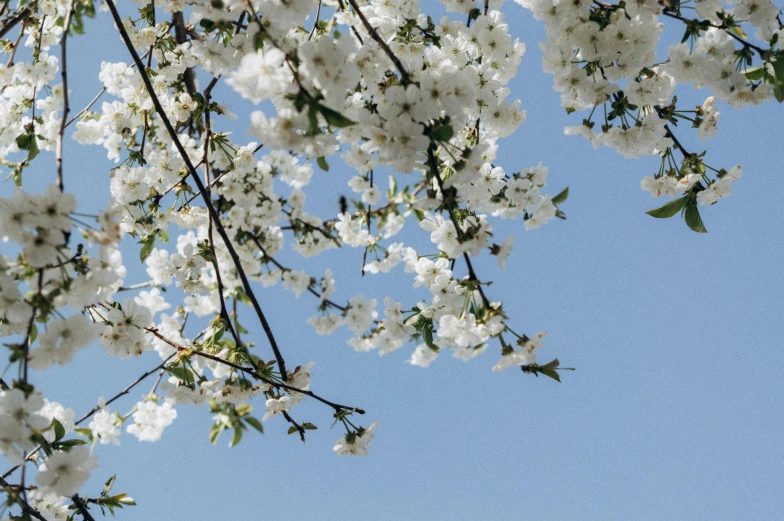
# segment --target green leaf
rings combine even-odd
[[[262,434],[264,433],[263,425],[262,424],[257,418],[250,416],[244,418],[244,421],[252,427]]]
[[[560,383],[561,382],[560,377],[557,371],[553,369],[546,368],[543,366],[539,368],[538,367],[538,372],[555,380],[559,382]]]
[[[12,174],[15,186],[20,187],[22,186],[22,172],[26,163],[25,161],[21,161],[13,171]]]
[[[354,125],[355,122],[347,118],[341,114],[323,105],[318,104],[318,109],[329,125],[334,126],[332,127],[342,128]]]
[[[317,159],[317,163],[319,167],[323,170],[327,172],[329,171],[329,165],[324,156],[318,156]]]
[[[316,109],[312,106],[308,109],[309,126],[308,135],[313,136],[319,133],[319,129],[317,113]]]
[[[296,426],[292,426],[288,428],[287,434],[293,434],[298,432],[298,430]]]
[[[257,32],[254,36],[253,40],[254,46],[254,50],[258,50],[262,48],[264,43],[265,37],[265,33],[261,32]]]
[[[707,233],[707,230],[704,225],[697,206],[696,200],[689,203],[686,207],[685,214],[685,220],[690,229],[699,233]]]
[[[237,446],[235,445],[239,444],[242,438],[242,427],[238,427],[234,429],[234,434],[231,441],[230,440],[229,447]]]
[[[757,81],[763,79],[766,73],[766,68],[764,64],[751,68],[747,69],[741,72],[746,76],[748,81]]]
[[[556,205],[562,203],[567,200],[569,193],[569,189],[567,186],[566,188],[554,197],[552,199],[552,203]]]
[[[444,124],[436,128],[431,132],[430,137],[435,141],[441,141],[445,142],[450,140],[454,135],[454,130],[450,125]]]
[[[726,29],[727,31],[743,39],[748,39],[748,37],[741,27],[737,25],[732,25],[734,26],[728,27]]]
[[[30,161],[35,158],[39,154],[39,150],[36,137],[31,129],[28,133],[20,135],[16,139],[16,143],[18,147],[22,150],[27,150],[28,152],[27,160]]]
[[[188,369],[184,367],[169,367],[165,370],[178,379],[184,382],[188,383],[192,383],[194,380],[192,372]]]
[[[253,406],[249,404],[240,404],[242,405],[237,405],[235,408],[235,413],[240,417],[244,416],[248,414],[253,410]]]
[[[76,433],[80,435],[87,436],[88,438],[92,438],[93,436],[92,430],[88,428],[83,428],[77,427],[74,429]]]
[[[78,446],[85,445],[88,443],[86,440],[76,439],[69,440],[65,440],[55,443],[56,447],[61,450],[67,450],[73,447]]]
[[[145,262],[151,253],[154,247],[156,238],[158,232],[157,231],[152,234],[147,236],[138,243],[143,245],[140,251],[140,258],[141,262]]]
[[[61,440],[66,434],[65,429],[61,422],[54,418],[52,421],[52,425],[54,429],[55,441]]]
[[[306,430],[317,430],[318,428],[317,426],[309,422],[306,422],[302,424],[302,428]]]
[[[19,149],[24,150],[28,150],[30,144],[31,134],[26,133],[18,136],[15,141]]]
[[[110,492],[112,488],[116,478],[116,474],[109,478],[105,484],[101,494],[101,496],[105,496]]]
[[[771,64],[774,70],[774,95],[779,102],[784,102],[784,54],[780,51],[776,53],[776,61]]]
[[[426,344],[430,349],[436,352],[440,352],[438,346],[434,343],[432,331],[433,326],[432,319],[422,319],[422,325],[421,330]]]
[[[217,441],[225,427],[223,424],[214,424],[211,428],[209,433],[209,437],[211,444],[215,445]]]
[[[675,215],[685,207],[688,201],[688,196],[684,196],[684,197],[671,201],[664,205],[658,208],[647,211],[646,213],[651,216],[657,218],[669,218]]]
[[[235,318],[234,323],[236,331],[240,334],[247,334],[248,332]]]

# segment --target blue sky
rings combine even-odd
[[[276,289],[259,291],[259,297],[290,365],[315,361],[313,389],[339,402],[359,405],[368,411],[365,424],[381,421],[367,459],[336,457],[330,448],[341,433],[330,428],[330,411],[308,402],[295,409],[295,417],[319,425],[303,446],[280,417],[267,422],[265,436],[248,433],[238,447],[228,449],[226,435],[213,447],[208,442],[209,409],[183,406],[159,443],[141,443],[124,433],[120,447],[97,446],[101,467],[95,473],[94,487],[117,472],[116,490],[130,492],[139,506],[117,514],[118,519],[184,519],[202,521],[218,518],[382,520],[611,519],[767,520],[780,517],[784,506],[784,454],[780,439],[784,422],[781,337],[784,251],[781,172],[784,159],[781,104],[736,111],[721,103],[718,137],[704,145],[687,129],[677,134],[689,151],[708,150],[709,164],[728,168],[740,162],[745,173],[728,198],[702,212],[709,234],[694,234],[679,219],[656,220],[643,213],[663,203],[640,189],[640,180],[659,166],[655,157],[631,162],[607,149],[594,151],[585,140],[563,136],[563,125],[579,124],[582,115],[567,116],[541,67],[538,45],[544,29],[518,6],[508,1],[504,7],[513,33],[529,45],[518,78],[510,84],[513,98],[521,98],[529,118],[516,134],[502,142],[498,163],[511,172],[542,162],[550,168],[550,193],[569,185],[568,219],[525,233],[521,221],[499,223],[496,237],[517,236],[506,274],[487,255],[475,263],[480,278],[493,280],[489,298],[503,300],[513,328],[526,332],[549,331],[539,360],[557,358],[577,371],[563,374],[563,384],[510,370],[500,375],[489,371],[499,355],[492,350],[467,364],[443,355],[428,370],[403,364],[414,345],[380,359],[375,353],[355,353],[346,343],[347,333],[319,338],[304,321],[316,309],[312,299]],[[35,375],[46,396],[75,408],[78,416],[93,405],[97,396],[111,397],[144,370],[159,363],[154,352],[131,362],[110,359],[96,346],[83,351],[71,365]],[[360,277],[361,251],[347,250],[304,261],[293,254],[282,256],[286,263],[321,274],[325,260],[335,269],[341,301],[359,292],[381,299],[388,294],[407,303],[420,298],[406,273]],[[126,60],[109,20],[87,21],[88,36],[72,39],[72,106],[79,110],[97,93],[100,60]],[[108,197],[108,163],[100,147],[86,148],[67,142],[65,183],[89,211],[103,206]],[[319,171],[307,205],[325,219],[337,213],[336,197],[318,198],[322,186],[339,195],[352,173],[336,161],[328,175]],[[25,178],[33,190],[54,180],[54,157],[44,153]],[[132,240],[123,249],[131,283],[146,280]],[[145,383],[119,403],[126,412],[150,387]],[[248,318],[243,322],[266,355],[262,332]],[[241,104],[222,83],[214,94],[243,110]],[[681,98],[700,105],[708,94],[683,92]],[[243,119],[226,127],[243,132]],[[12,189],[7,182],[0,189],[5,197]]]

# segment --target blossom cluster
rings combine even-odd
[[[660,2],[652,0],[612,3],[584,0],[569,3],[558,0],[516,0],[546,24],[547,40],[541,43],[544,70],[554,76],[554,89],[561,93],[561,102],[568,112],[591,110],[581,125],[565,127],[565,134],[584,137],[596,148],[603,145],[615,149],[627,159],[653,155],[661,156],[660,171],[642,180],[642,187],[655,197],[680,195],[697,217],[697,199],[701,206],[713,204],[730,193],[731,183],[740,176],[708,165],[703,159],[704,153],[689,152],[678,140],[673,130],[680,120],[689,122],[703,141],[715,136],[720,114],[714,105],[718,98],[736,109],[746,105],[758,105],[775,97],[784,101],[784,69],[778,61],[777,42],[784,34],[777,7],[769,0],[737,0],[727,6],[720,0],[698,0],[692,12],[681,2]],[[690,110],[680,107],[675,93],[677,86],[690,84],[693,88],[708,88],[712,94],[703,105]],[[682,23],[684,32],[682,41],[668,47],[666,57],[657,53],[666,20]],[[705,231],[700,219],[687,219],[687,224],[696,231]],[[760,47],[747,36],[743,26],[752,28]]]
[[[113,510],[134,504],[125,494],[110,494],[113,477],[101,493],[80,497],[97,466],[97,445],[122,445],[124,432],[144,442],[158,441],[186,405],[207,405],[212,416],[211,442],[230,431],[233,446],[251,429],[263,432],[266,422],[284,422],[303,440],[317,425],[300,420],[297,405],[311,399],[325,406],[343,433],[332,449],[338,455],[366,455],[379,423],[361,424],[364,410],[323,397],[312,382],[313,362],[286,367],[287,343],[273,335],[258,294],[277,284],[317,309],[307,320],[319,336],[348,330],[350,348],[385,355],[409,345],[408,364],[427,368],[444,349],[467,361],[497,346],[496,373],[511,368],[560,380],[558,359],[540,365],[537,358],[545,333],[520,333],[477,264],[482,255],[493,255],[504,271],[516,237],[497,238],[499,220],[516,219],[530,232],[560,217],[569,189],[548,194],[549,168],[499,164],[499,147],[524,121],[527,113],[510,88],[526,50],[503,13],[501,1],[442,0],[448,14],[436,22],[417,1],[339,0],[268,2],[253,0],[195,0],[126,5],[135,15],[123,19],[114,0],[105,0],[102,11],[92,0],[50,0],[0,6],[0,31],[18,38],[2,48],[9,60],[0,67],[0,161],[17,187],[0,200],[0,335],[7,350],[10,383],[0,378],[0,451],[12,466],[2,487],[14,508],[43,519],[90,518],[90,504]],[[734,107],[784,99],[784,62],[777,41],[784,35],[778,9],[768,0],[697,0],[694,19],[678,2],[638,0],[613,4],[595,1],[519,0],[547,29],[543,65],[568,112],[591,111],[581,124],[564,130],[632,158],[658,154],[661,168],[640,184],[654,196],[677,197],[649,214],[667,218],[681,211],[692,230],[705,231],[698,209],[728,195],[743,169],[717,169],[704,162],[705,153],[689,152],[675,134],[676,123],[687,120],[703,142],[716,134],[722,102]],[[82,416],[41,394],[36,385],[45,370],[77,363],[80,352],[96,344],[110,358],[154,360],[154,366]],[[85,16],[112,21],[130,57],[95,65],[102,88],[90,104],[74,115],[69,98],[67,42],[83,32]],[[295,263],[341,247],[362,258],[361,275],[407,274],[419,297],[402,303],[391,296],[341,295],[333,269],[311,274]],[[64,144],[99,145],[111,162],[109,203],[95,215],[80,212],[63,152]],[[307,204],[313,178],[337,164],[350,175],[331,174],[339,210],[321,217]],[[29,164],[53,153],[56,167],[41,194],[29,189]],[[711,96],[691,111],[681,108],[676,95],[679,85],[710,89]],[[658,56],[665,20],[685,29],[684,39]],[[238,119],[233,110],[247,116],[248,138],[229,133],[225,119]],[[261,326],[266,342],[254,342],[242,324],[250,317]],[[145,278],[127,281],[129,262],[143,263]],[[119,243],[132,237],[139,255],[124,259]],[[237,96],[217,101],[213,96],[221,81]],[[118,401],[133,391],[138,399],[123,411]],[[149,377],[155,382],[145,395],[135,388]]]

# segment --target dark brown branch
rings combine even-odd
[[[89,512],[85,504],[78,495],[74,495],[71,499],[74,504],[82,515],[85,521],[95,521],[95,519]]]
[[[766,51],[760,47],[749,42],[738,36],[722,25],[716,25],[711,23],[710,27],[724,30],[727,34],[740,43],[745,47],[753,49],[762,57]],[[697,21],[698,20],[691,20],[680,15],[666,10],[661,11],[665,16],[679,20],[687,24]]]
[[[292,418],[288,412],[284,410],[282,413],[285,419],[295,427],[299,434],[301,441],[305,444],[305,429],[297,422]]]
[[[29,353],[35,318],[38,310],[37,301],[36,301],[32,307],[31,313],[31,317],[29,321],[24,343],[22,347],[23,353],[23,380],[26,384],[28,381]],[[39,269],[38,274],[37,291],[36,300],[42,299],[43,281],[43,269]]]
[[[6,491],[11,499],[17,503],[21,507],[22,511],[27,513],[40,521],[47,521],[47,519],[42,516],[38,510],[29,505],[17,490],[3,478],[0,478],[0,484]]]
[[[364,42],[361,36],[357,30],[352,24],[350,27],[352,32],[355,36],[361,45],[364,45]],[[341,10],[345,11],[347,10],[345,5],[342,0],[338,0],[338,3],[341,9]]]
[[[483,290],[481,286],[481,283],[477,277],[474,270],[468,254],[464,253],[463,255],[466,262],[469,274],[469,280],[477,282],[477,289],[479,293],[485,307],[489,309],[490,307],[490,303]]]
[[[257,237],[253,236],[251,240],[254,242],[266,259],[267,259],[282,271],[290,271],[290,268],[285,267],[273,257],[269,255],[259,241]],[[340,305],[329,299],[323,299],[322,302],[341,311],[346,312],[346,307]],[[315,290],[312,284],[306,288],[309,292],[320,299],[322,298],[322,294]]]
[[[287,380],[287,373],[285,363],[269,324],[254,294],[239,257],[230,239],[221,222],[217,211],[212,203],[210,196],[201,180],[169,119],[166,114],[155,92],[151,82],[123,24],[113,0],[105,0],[111,12],[118,30],[134,62],[137,66],[146,89],[160,118],[179,153],[190,175],[197,187],[211,216],[214,220],[217,231],[224,243],[232,259],[244,289],[259,319],[267,337],[277,362],[283,380]]]
[[[144,373],[119,393],[104,403],[104,406],[109,405],[121,397],[129,393],[129,391],[156,371],[159,370],[163,371],[165,366],[177,353],[173,353],[160,364],[154,368]],[[88,419],[102,408],[102,406],[95,406],[94,408],[75,422],[74,425],[79,425]],[[7,471],[2,476],[2,480],[8,477],[22,465],[16,465]],[[26,459],[30,458],[40,450],[40,446],[33,450],[30,454],[28,454]]]
[[[432,174],[436,179],[443,198],[446,197],[444,184],[439,172],[437,162],[435,156],[435,145],[432,143],[427,152],[428,158],[428,164]],[[470,258],[467,253],[463,253],[463,257],[466,262],[469,273],[469,280],[476,282],[477,287],[484,306],[490,308],[490,303],[483,290],[481,284],[474,271]],[[450,218],[454,226],[460,242],[464,240],[464,236],[457,219],[452,209],[451,204],[447,206]]]
[[[668,125],[664,124],[664,128],[666,132],[665,136],[671,138],[676,147],[684,156],[684,158],[690,157],[692,154],[687,151],[682,145],[671,130]]]
[[[308,36],[307,41],[311,40],[318,26],[322,4],[322,0],[318,0],[318,6],[316,15],[314,23],[314,25]],[[304,438],[303,436],[303,440],[304,442]]]
[[[66,123],[66,127],[70,126],[73,123],[89,110],[108,89],[104,86],[88,105],[77,114],[70,120]],[[149,49],[145,54],[141,56],[141,60],[150,55]],[[136,67],[134,63],[131,67],[132,69]]]
[[[224,321],[237,347],[242,345],[240,339],[228,313],[225,301],[225,289],[220,271],[219,263],[213,235],[214,221],[210,213],[208,224],[208,237],[216,278],[220,303],[220,316]],[[207,192],[211,194],[211,189],[209,159],[209,150],[211,134],[211,121],[209,108],[211,99],[211,91],[217,83],[219,78],[215,76],[203,93],[206,109],[204,113],[205,117],[205,135],[202,161],[205,174],[205,183]]]
[[[164,369],[166,365],[172,358],[176,356],[175,352],[156,367],[145,372],[121,391],[103,404],[103,406],[107,406],[128,393],[137,385],[157,371]],[[98,405],[73,423],[75,425],[79,425],[88,419],[102,408],[102,406]]]
[[[0,30],[0,40],[19,23],[27,18],[32,14],[30,8],[26,8],[21,11],[14,17],[5,23]]]
[[[384,40],[380,36],[375,29],[369,22],[358,6],[356,0],[347,0],[356,13],[365,28],[373,40],[376,41],[401,74],[401,81],[405,86],[409,81],[409,75],[402,63]]]
[[[60,191],[63,192],[64,188],[63,175],[63,144],[67,117],[70,110],[69,103],[68,85],[67,76],[67,39],[74,8],[74,0],[71,0],[68,5],[61,40],[61,72],[63,95],[63,111],[56,146],[57,183]]]
[[[175,31],[175,41],[179,44],[187,43],[187,29],[185,25],[184,17],[181,11],[172,13],[172,21]],[[186,68],[183,74],[183,78],[188,94],[192,96],[196,92],[195,79],[195,75],[192,68]]]
[[[337,412],[344,411],[355,412],[359,414],[366,414],[363,409],[343,405],[332,402],[323,398],[309,390],[305,390],[294,387],[285,383],[279,382],[260,374],[252,368],[247,368],[216,356],[199,350],[194,348],[180,345],[170,340],[159,333],[157,329],[151,328],[144,329],[179,351],[187,353],[191,353],[233,368],[251,376],[273,387],[307,395],[327,405],[332,408]]]

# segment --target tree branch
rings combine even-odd
[[[347,0],[356,13],[365,28],[373,40],[376,41],[401,74],[401,82],[405,85],[409,83],[409,75],[402,63],[384,40],[380,36],[376,30],[369,22],[358,6],[356,0]]]
[[[32,13],[30,8],[26,8],[21,11],[14,17],[7,22],[3,26],[0,30],[0,40],[9,32],[20,22],[24,20],[29,17]]]
[[[82,515],[85,521],[95,521],[95,519],[89,512],[85,504],[78,495],[74,495],[71,499],[74,504]]]
[[[211,216],[214,220],[217,232],[223,240],[234,264],[245,291],[259,319],[267,337],[277,362],[283,381],[287,380],[287,375],[285,363],[269,324],[254,294],[239,257],[230,239],[221,222],[218,214],[211,201],[210,196],[195,169],[176,132],[166,114],[155,92],[151,82],[123,24],[113,0],[105,0],[110,10],[122,39],[137,66],[146,89],[160,118],[179,153],[190,175],[197,187]]]
[[[63,144],[67,117],[70,110],[67,77],[67,40],[72,18],[74,7],[74,0],[70,0],[67,6],[67,10],[61,40],[61,73],[63,93],[63,110],[60,127],[58,134],[56,146],[57,182],[58,188],[62,193],[64,189],[63,174]]]
[[[332,402],[323,398],[309,390],[305,390],[294,387],[285,383],[279,382],[260,374],[252,368],[247,368],[206,352],[190,347],[180,345],[170,340],[159,333],[157,329],[151,328],[145,328],[145,330],[179,351],[194,354],[233,368],[251,376],[273,387],[303,394],[311,397],[331,407],[337,412],[344,411],[355,412],[359,414],[366,414],[363,409],[343,405]]]

